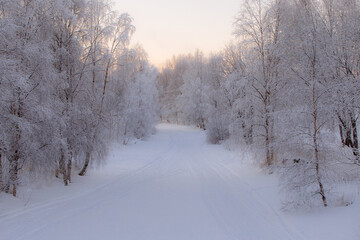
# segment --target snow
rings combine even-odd
[[[37,188],[21,188],[20,198],[16,199],[4,194],[0,195],[0,240],[85,239],[163,240],[230,240],[234,239],[281,240],[360,239],[359,200],[349,207],[328,208],[306,213],[287,213],[280,210],[281,202],[278,192],[276,175],[265,175],[252,166],[246,165],[244,159],[220,146],[207,144],[204,132],[194,128],[165,124],[157,126],[157,134],[148,139],[129,146],[114,146],[104,167],[100,170],[89,172],[88,177],[74,177],[73,182],[69,187],[61,186],[60,181],[47,187]]]

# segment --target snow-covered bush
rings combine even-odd
[[[217,114],[209,118],[206,127],[207,140],[211,143],[213,144],[217,144],[223,142],[223,141],[228,139],[230,134],[229,135],[229,130],[228,128],[229,124],[229,120],[226,115],[217,115]]]

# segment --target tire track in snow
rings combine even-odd
[[[251,194],[256,202],[270,213],[275,220],[273,222],[278,222],[293,240],[298,239],[305,240],[309,239],[296,229],[296,228],[285,221],[281,216],[278,211],[273,208],[259,193],[257,188],[255,188],[250,184],[242,177],[232,169],[220,160],[212,162],[215,164],[211,166],[213,169],[221,179],[229,184],[233,184],[234,182],[234,176],[237,180],[235,184],[244,186],[248,189],[246,192]],[[219,170],[222,169],[226,169],[226,173],[221,173]],[[228,177],[232,175],[233,177]]]
[[[224,149],[205,143],[204,131],[188,132],[180,130],[173,132],[160,132],[161,137],[154,141],[158,145],[153,153],[149,147],[145,154],[133,151],[141,148],[132,149],[131,156],[149,158],[141,161],[143,165],[126,173],[122,172],[111,180],[97,187],[72,196],[24,210],[10,213],[0,218],[0,229],[4,229],[12,224],[20,224],[21,229],[16,239],[21,240],[45,236],[51,232],[47,228],[55,229],[59,226],[65,226],[74,218],[82,221],[89,217],[99,217],[100,221],[104,221],[107,213],[121,213],[128,206],[134,211],[152,209],[145,212],[160,216],[158,212],[169,214],[175,214],[168,218],[152,219],[152,215],[146,216],[145,222],[141,219],[136,218],[131,221],[131,227],[146,226],[146,220],[160,221],[150,226],[159,225],[164,228],[154,232],[161,235],[149,235],[148,239],[172,239],[163,237],[167,233],[167,228],[176,231],[178,220],[172,222],[171,217],[187,221],[181,226],[185,233],[177,232],[189,237],[183,239],[200,239],[193,235],[194,231],[201,236],[207,236],[206,240],[271,239],[287,239],[297,240],[306,238],[297,232],[295,228],[284,221],[279,213],[267,203],[252,185],[246,179],[224,162],[235,156]],[[120,239],[120,236],[113,236],[109,233],[108,239]],[[122,224],[126,224],[129,216],[124,215]],[[136,231],[134,236],[130,239],[139,239]],[[127,210],[127,214],[135,213]],[[146,197],[151,197],[148,203]],[[131,205],[123,205],[125,202]],[[35,222],[40,219],[39,223]]]
[[[42,204],[23,210],[19,210],[0,216],[0,221],[11,225],[11,220],[15,220],[13,224],[17,224],[17,220],[19,217],[23,218],[27,215],[41,216],[42,213],[50,212],[58,209],[62,206],[66,205],[70,202],[84,202],[89,204],[86,199],[91,199],[89,196],[93,194],[97,194],[101,191],[103,192],[113,188],[117,184],[116,188],[120,188],[123,192],[117,194],[117,198],[112,200],[110,199],[103,201],[103,200],[94,202],[89,205],[86,205],[75,208],[77,210],[69,209],[68,213],[57,214],[57,211],[53,214],[51,220],[27,231],[20,235],[18,239],[29,239],[29,237],[44,229],[81,213],[91,208],[104,204],[104,202],[116,201],[124,197],[139,184],[150,181],[151,176],[143,179],[144,173],[154,168],[157,163],[160,162],[170,154],[174,146],[171,136],[169,136],[170,140],[167,148],[151,160],[141,167],[127,174],[121,174],[106,183],[72,196],[59,199],[46,204]],[[65,206],[64,209],[68,209]],[[34,219],[34,216],[31,218]],[[132,184],[128,183],[132,182]]]

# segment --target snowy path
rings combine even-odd
[[[276,240],[309,239],[305,234],[288,221],[269,203],[269,199],[264,199],[254,186],[250,177],[257,173],[237,167],[235,155],[218,146],[206,144],[204,133],[190,128],[167,125],[159,125],[157,134],[149,140],[121,149],[114,150],[103,172],[107,177],[105,181],[95,187],[42,204],[32,206],[20,211],[11,212],[0,216],[0,240],[7,240],[37,240],[76,239],[97,240],[101,239],[132,240],[233,240],[238,239],[248,240],[255,239],[259,240],[272,239]],[[266,184],[262,182],[262,188],[267,189]],[[271,191],[275,191],[272,185]]]

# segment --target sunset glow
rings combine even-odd
[[[165,61],[174,55],[192,53],[198,48],[208,54],[213,51],[217,51],[224,47],[224,45],[232,39],[232,24],[235,16],[240,7],[241,2],[238,0],[232,0],[220,1],[214,0],[208,1],[202,0],[192,1],[188,0],[182,1],[178,0],[174,1],[156,0],[152,1],[144,0],[116,0],[116,7],[119,12],[128,12],[134,19],[134,23],[136,30],[132,42],[141,44],[147,51],[150,62],[157,66],[161,66]]]

